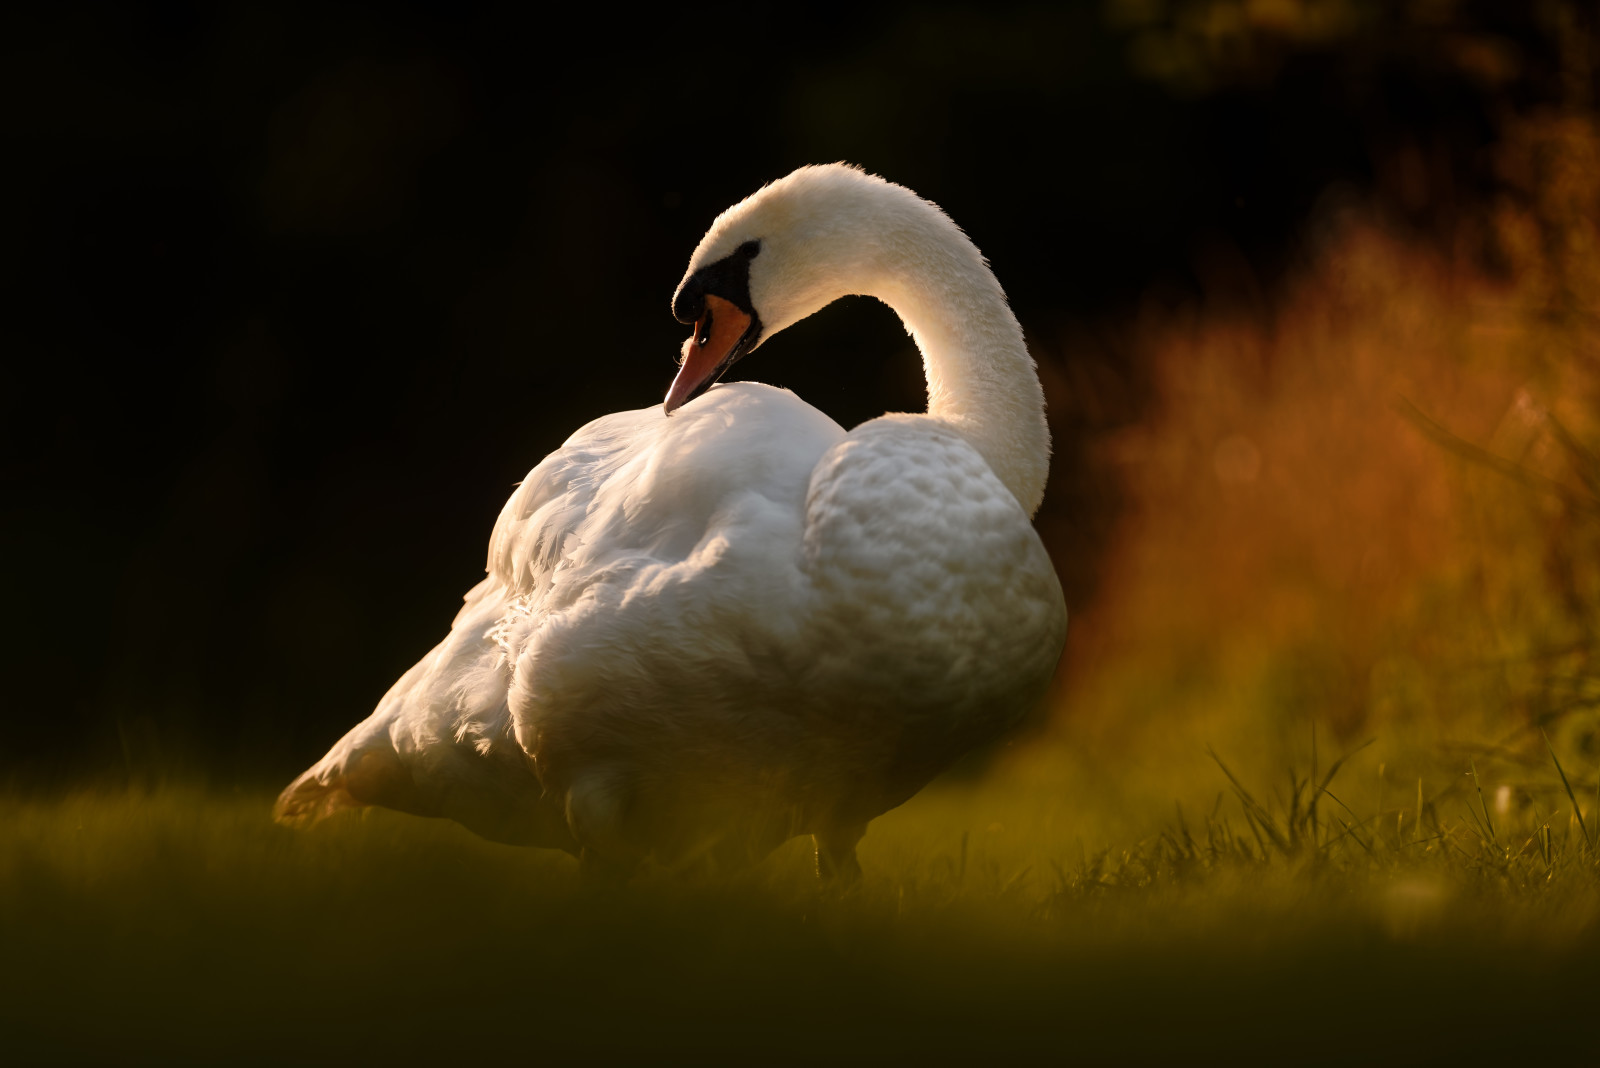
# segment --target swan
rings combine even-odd
[[[583,427],[533,469],[507,501],[490,536],[486,577],[467,594],[447,637],[395,683],[370,715],[281,793],[274,814],[289,825],[309,825],[341,809],[374,805],[456,821],[491,841],[567,850],[586,874],[623,879],[642,861],[744,865],[794,836],[813,835],[819,877],[859,878],[856,848],[870,820],[907,800],[960,755],[1006,731],[1043,693],[1064,645],[1067,613],[1057,577],[1030,520],[1043,496],[1051,447],[1038,374],[1002,290],[978,249],[934,203],[857,167],[836,164],[800,168],[720,214],[699,244],[671,301],[675,318],[694,327],[663,405],[605,416]],[[752,382],[716,384],[730,366],[784,328],[848,294],[874,295],[898,313],[923,356],[929,400],[925,414],[886,414],[848,431],[786,390]]]

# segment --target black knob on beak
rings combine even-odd
[[[698,321],[705,313],[705,297],[703,283],[698,272],[685,281],[673,298],[672,311],[675,319],[681,323],[692,324]]]

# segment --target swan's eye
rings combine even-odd
[[[745,242],[738,247],[737,252],[746,259],[752,259],[760,252],[761,244],[759,240],[751,240]]]
[[[697,332],[697,345],[704,347],[708,342],[710,338],[712,325],[712,314],[708,308],[700,323]]]

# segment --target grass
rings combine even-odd
[[[1221,798],[1197,810],[1179,806],[1135,836],[1108,822],[1088,776],[1064,775],[1060,754],[1011,761],[986,778],[942,783],[875,823],[862,848],[865,884],[843,895],[817,888],[800,841],[755,870],[712,880],[648,874],[620,892],[585,894],[567,857],[486,844],[453,826],[376,811],[297,834],[271,824],[268,795],[167,788],[0,801],[0,1005],[6,1047],[31,1062],[405,1063],[428,1060],[774,1062],[1033,1057],[1085,1062],[1425,1063],[1488,1053],[1519,1059],[1593,1050],[1600,924],[1600,846],[1577,818],[1591,802],[1552,760],[1546,782],[1508,806],[1494,782],[1423,791],[1370,795],[1370,750],[1347,764],[1282,775],[1276,788],[1217,762],[1211,774]]]

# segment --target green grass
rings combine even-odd
[[[1414,794],[1358,809],[1327,770],[1235,786],[1213,765],[1221,803],[1149,821],[1148,834],[1130,836],[1096,807],[1092,777],[1064,775],[1061,760],[1017,761],[980,780],[941,784],[875,823],[861,850],[866,883],[845,895],[818,889],[799,841],[756,870],[718,878],[649,873],[619,892],[584,893],[569,858],[487,844],[451,825],[375,811],[298,834],[271,824],[268,795],[167,789],[0,801],[3,1044],[27,1061],[397,1063],[461,1057],[535,1063],[624,1059],[759,1062],[1029,1057],[1102,1062],[1427,1063],[1466,1055],[1532,1058],[1594,1052],[1600,952],[1600,866],[1552,766],[1552,792],[1499,812],[1491,784],[1428,796],[1419,822]]]

